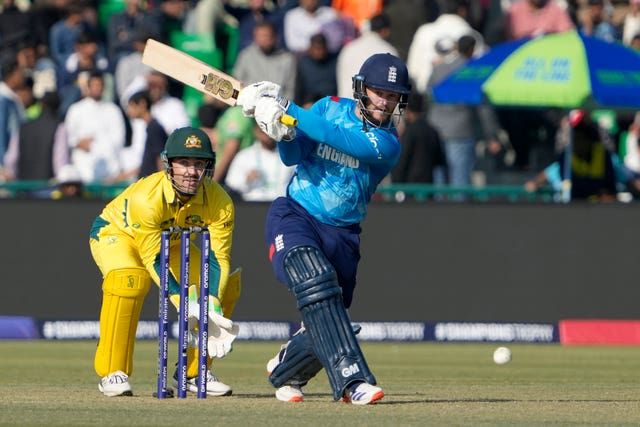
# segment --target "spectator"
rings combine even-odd
[[[40,0],[36,1],[32,1],[30,10],[33,18],[33,27],[29,31],[35,39],[38,57],[43,58],[49,58],[53,61],[50,50],[50,41],[49,39],[51,27],[57,22],[64,18],[65,14],[65,7],[68,0],[63,1],[55,0]]]
[[[219,154],[218,145],[218,133],[216,128],[216,124],[218,120],[224,112],[229,106],[225,103],[215,98],[209,97],[198,109],[197,115],[200,129],[204,131],[210,139],[213,151]]]
[[[58,90],[61,96],[61,112],[64,115],[71,104],[78,101],[82,96],[80,86],[86,82],[87,77],[91,72],[98,71],[102,73],[105,84],[105,89],[103,93],[103,99],[110,101],[114,101],[114,78],[110,71],[109,62],[107,58],[99,52],[99,46],[97,37],[93,32],[87,31],[81,31],[77,36],[74,45],[74,53],[68,56],[64,64],[60,67],[57,80],[58,84]]]
[[[55,177],[56,188],[50,193],[50,198],[56,200],[60,200],[86,198],[90,197],[89,193],[85,191],[84,185],[76,168],[72,164],[63,165]]]
[[[585,117],[578,120],[578,124],[573,124],[573,148],[571,156],[571,199],[607,202],[616,201],[616,172],[611,153],[607,150],[602,142],[597,125]],[[549,184],[558,192],[562,190],[562,185],[565,175],[565,150],[557,160],[550,164],[533,179],[525,182],[525,189],[530,192],[536,192],[542,185]]]
[[[458,187],[471,186],[471,175],[475,161],[476,135],[476,124],[480,125],[484,139],[490,143],[493,151],[498,151],[501,145],[498,141],[499,126],[493,110],[489,105],[472,106],[460,104],[445,104],[433,103],[428,113],[428,121],[435,127],[442,139],[448,168],[448,180],[450,185]],[[468,35],[464,35],[457,41],[456,48],[442,63],[435,66],[428,85],[431,88],[455,71],[464,66],[472,56],[475,46],[475,37]]]
[[[47,92],[39,102],[41,106],[41,114],[36,119],[25,122],[20,127],[18,143],[15,152],[10,161],[6,156],[8,168],[12,170],[12,176],[18,180],[48,180],[54,178],[59,172],[63,166],[69,163],[69,150],[65,128],[59,113],[60,105],[60,96],[55,92]]]
[[[631,40],[629,47],[639,52],[640,52],[640,33],[635,35],[634,35]]]
[[[324,96],[337,94],[336,69],[337,60],[335,55],[328,52],[325,36],[322,33],[312,36],[309,50],[297,60],[297,71],[296,88],[294,101],[301,106],[307,98],[314,97],[319,98]]]
[[[116,94],[123,109],[127,107],[128,103],[128,96],[126,90],[136,78],[142,76],[151,71],[150,67],[142,63],[142,55],[146,45],[146,41],[150,36],[145,30],[139,29],[136,32],[132,42],[134,50],[131,52],[122,56],[115,67],[115,84]]]
[[[428,22],[432,22],[438,15],[436,3],[432,1],[418,0],[396,0],[389,2],[385,2],[383,13],[389,17],[391,29],[388,40],[397,50],[400,57],[403,61],[407,60],[409,48],[415,33],[420,26]]]
[[[390,53],[395,56],[399,56],[397,50],[388,41],[391,31],[391,24],[389,18],[384,14],[380,14],[371,18],[370,25],[371,31],[364,32],[361,36],[344,46],[338,55],[337,64],[337,74],[338,96],[348,98],[352,98],[353,94],[353,88],[352,79],[366,59],[372,55],[378,53]]]
[[[11,171],[4,171],[4,158],[11,142],[16,145],[20,126],[25,118],[24,106],[17,92],[25,83],[24,75],[22,70],[19,66],[15,56],[9,53],[7,57],[3,58],[0,73],[2,80],[0,83],[0,179],[11,179]]]
[[[137,76],[125,90],[121,97],[121,104],[125,99],[128,105],[128,100],[131,95],[139,91],[148,90],[152,103],[152,114],[164,128],[168,136],[176,129],[191,125],[191,120],[187,113],[185,105],[183,100],[169,93],[169,82],[167,76],[155,70],[151,70],[142,76]]]
[[[163,74],[155,71],[145,74],[152,103],[151,111],[153,115],[164,128],[168,136],[176,129],[190,125],[191,121],[187,113],[184,102],[180,98],[170,95],[168,89],[168,78]]]
[[[130,131],[130,141],[122,149],[119,154],[120,168],[120,173],[110,179],[108,183],[114,183],[123,182],[130,183],[141,177],[158,171],[160,166],[160,152],[157,153],[158,161],[151,155],[150,167],[150,172],[143,175],[141,172],[141,167],[145,150],[150,137],[156,129],[155,125],[162,127],[155,122],[152,129],[148,129],[148,120],[152,119],[150,110],[151,102],[147,91],[141,91],[131,96],[125,112],[129,122]],[[166,140],[166,133],[162,128],[162,134]],[[163,145],[165,140],[161,140]],[[151,142],[152,146],[155,141]]]
[[[65,118],[65,124],[68,134],[68,142],[71,149],[71,163],[77,168],[83,183],[100,182],[109,182],[120,172],[119,155],[125,143],[125,124],[123,114],[117,105],[112,102],[102,100],[104,85],[103,75],[99,72],[92,72],[87,81],[86,87],[83,87],[83,98],[70,106]]]
[[[404,116],[405,122],[400,135],[400,141],[402,149],[398,162],[392,171],[392,183],[432,183],[437,182],[442,183],[445,175],[446,162],[441,140],[437,131],[426,119],[423,96],[413,92],[408,100]]]
[[[508,40],[513,40],[528,37],[537,37],[546,34],[568,31],[575,27],[567,11],[557,4],[556,0],[518,0],[510,5],[507,11],[506,36]]]
[[[273,81],[282,87],[281,95],[291,99],[295,97],[296,73],[296,57],[290,52],[277,46],[277,36],[274,25],[266,21],[256,25],[254,32],[254,42],[239,54],[234,67],[233,75],[246,85],[266,80]]]
[[[109,18],[106,35],[108,50],[108,56],[112,66],[116,67],[120,59],[126,55],[136,51],[134,44],[137,36],[141,32],[145,32],[149,37],[161,40],[162,34],[162,26],[160,18],[156,13],[142,9],[140,0],[125,0],[125,11],[115,13]]]
[[[434,22],[424,24],[418,28],[414,36],[409,49],[407,66],[416,90],[422,94],[426,94],[427,84],[432,73],[434,60],[439,57],[435,47],[438,42],[443,40],[452,45],[463,35],[468,34],[473,36],[476,41],[474,55],[484,52],[486,48],[481,34],[474,30],[466,20],[468,9],[468,0],[439,0],[441,14]]]
[[[639,142],[640,136],[640,112],[636,112],[634,120],[629,127],[626,136],[622,142],[624,145],[624,152],[623,163],[629,177],[633,179],[640,179],[640,146]]]
[[[351,20],[358,31],[362,32],[368,30],[369,21],[372,17],[381,13],[382,11],[384,0],[370,0],[366,1],[358,0],[333,0],[331,5],[339,14],[343,18]]]
[[[580,30],[583,34],[597,38],[608,42],[619,41],[620,39],[620,35],[617,29],[610,21],[610,17],[605,11],[604,0],[588,0],[588,5],[587,12],[582,16]]]
[[[276,141],[264,133],[256,124],[254,128],[255,141],[251,146],[241,149],[232,160],[225,181],[226,185],[241,196],[244,201],[253,201],[257,202],[272,201],[277,197],[285,195],[287,186],[295,167],[285,165],[280,159]]]
[[[97,31],[85,19],[85,11],[86,7],[82,0],[70,0],[66,6],[64,18],[58,21],[51,27],[49,35],[49,46],[50,54],[59,69],[64,66],[68,57],[75,52],[75,44],[78,34],[83,31]]]
[[[183,23],[183,31],[190,32],[198,34],[217,35],[221,26],[228,25],[237,27],[238,23],[236,19],[225,10],[225,1],[219,0],[199,0],[193,3],[193,7],[186,12],[186,16]]]
[[[0,14],[0,42],[2,43],[2,47],[5,48],[11,43],[19,39],[23,38],[30,29],[33,28],[33,18],[30,10],[21,10],[16,4],[15,0],[2,0],[2,6]]]
[[[310,40],[312,35],[322,32],[324,26],[337,21],[338,17],[336,10],[328,6],[319,6],[318,0],[300,0],[299,6],[287,11],[284,16],[284,37],[287,49],[297,54],[301,54],[309,48]],[[329,44],[329,50],[336,53],[342,46],[342,38],[340,35],[339,47],[335,44]],[[329,34],[325,34],[329,40],[334,40]]]
[[[58,88],[56,75],[57,71],[57,67],[55,63],[51,58],[40,55],[35,42],[32,38],[28,36],[17,41],[16,46],[16,57],[19,65],[26,77],[33,81],[33,94],[38,100],[47,92],[54,91]]]
[[[242,15],[239,19],[238,30],[239,28],[239,39],[238,52],[249,46],[253,41],[253,34],[255,26],[260,23],[267,21],[272,23],[278,35],[278,44],[282,47],[286,46],[284,39],[283,19],[282,14],[266,7],[266,0],[249,0],[249,11]]]
[[[36,103],[33,94],[33,79],[29,76],[30,77],[25,76],[24,84],[20,86],[16,89],[16,93],[20,99],[21,103],[24,108],[24,120],[30,120],[36,118],[40,114],[39,109],[39,104]],[[22,69],[24,75],[26,70]]]
[[[623,33],[622,39],[623,43],[630,46],[632,42],[634,36],[640,34],[640,0],[629,0],[628,8],[624,18],[622,29]]]
[[[163,166],[161,159],[161,153],[164,147],[164,143],[168,137],[163,127],[151,114],[151,99],[148,92],[142,92],[130,97],[128,113],[130,117],[134,117],[143,120],[146,125],[146,137],[140,170],[138,176],[141,177],[147,176],[157,171],[162,170]]]
[[[216,182],[224,183],[231,162],[235,156],[240,150],[249,146],[253,143],[254,139],[253,128],[253,119],[244,116],[241,108],[237,106],[233,106],[226,109],[216,124],[217,135],[216,148],[216,163],[213,178]]]
[[[183,31],[185,27],[188,23],[186,22],[189,11],[193,2],[189,0],[156,0],[159,4],[161,28],[161,33],[160,38],[167,41],[173,31]]]

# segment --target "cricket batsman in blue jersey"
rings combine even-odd
[[[335,398],[358,405],[372,404],[385,396],[367,364],[356,337],[359,328],[351,323],[347,310],[352,302],[360,253],[360,222],[366,217],[367,205],[381,180],[390,172],[398,160],[401,151],[394,120],[402,114],[411,90],[406,66],[400,59],[390,54],[375,54],[368,58],[353,79],[354,99],[327,97],[320,100],[307,110],[279,96],[279,86],[270,82],[259,82],[242,90],[238,99],[245,115],[252,117],[265,132],[277,141],[281,160],[287,165],[297,165],[286,195],[273,201],[268,213],[265,233],[270,258],[277,279],[287,285],[295,299],[304,325],[267,365],[270,381],[276,389],[276,399],[286,402],[301,402],[304,398],[301,388],[324,367]],[[280,121],[283,113],[297,119],[297,127],[287,126]]]

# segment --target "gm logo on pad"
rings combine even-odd
[[[351,376],[360,372],[360,370],[356,362],[355,364],[350,365],[347,367],[342,369],[341,371],[341,375],[345,378],[347,378]]]

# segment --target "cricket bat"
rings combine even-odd
[[[143,53],[142,62],[146,65],[169,76],[182,83],[192,87],[231,106],[235,105],[242,86],[238,80],[227,74],[179,50],[153,39],[148,39]],[[280,121],[286,125],[297,126],[297,120],[291,116],[284,114]]]

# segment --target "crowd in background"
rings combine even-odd
[[[48,180],[68,184],[129,182],[163,168],[160,156],[166,135],[185,125],[198,125],[210,136],[217,154],[215,179],[248,200],[269,200],[282,191],[291,171],[278,165],[274,147],[236,107],[230,107],[202,94],[195,97],[181,85],[144,65],[141,60],[146,39],[153,38],[174,45],[180,36],[207,35],[212,39],[223,69],[246,84],[268,79],[281,85],[283,95],[306,107],[325,95],[352,96],[351,80],[365,58],[376,52],[390,52],[407,62],[414,91],[398,129],[405,150],[388,183],[414,182],[461,186],[509,183],[523,185],[533,191],[546,182],[537,175],[561,156],[569,123],[566,111],[439,105],[431,97],[431,88],[453,71],[502,42],[575,29],[592,36],[640,50],[640,0],[167,0],[3,0],[0,22],[0,181]],[[633,113],[620,113],[605,120],[584,116],[596,126],[598,143],[603,144],[617,173],[598,178],[616,180],[612,191],[635,191],[636,179],[640,176],[639,121]],[[595,181],[585,198],[598,197],[613,187]],[[243,167],[233,166],[235,158],[245,149]]]

